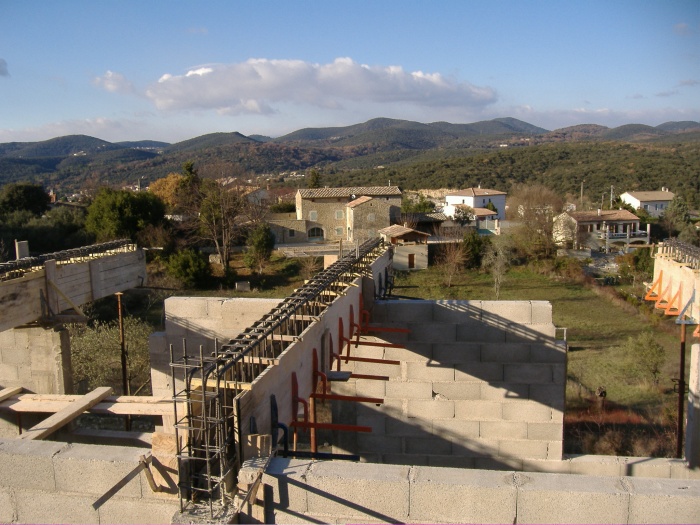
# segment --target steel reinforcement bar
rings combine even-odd
[[[316,275],[239,335],[220,346],[215,343],[213,352],[206,354],[201,346],[195,355],[189,355],[185,342],[181,356],[177,357],[171,346],[171,365],[177,450],[180,476],[179,487],[181,510],[198,502],[206,501],[213,518],[215,501],[225,506],[231,498],[223,484],[233,476],[242,456],[242,428],[237,404],[239,395],[252,387],[252,382],[270,364],[274,364],[279,356],[357,277],[371,272],[371,265],[380,253],[381,240],[377,238],[366,242]],[[178,407],[186,406],[185,413],[178,413]],[[178,392],[176,384],[185,386]]]

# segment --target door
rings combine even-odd
[[[415,254],[411,253],[409,253],[408,256],[408,268],[411,269],[415,268]]]

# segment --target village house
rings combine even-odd
[[[506,215],[506,193],[498,190],[478,188],[468,188],[450,193],[445,196],[445,203],[443,207],[443,213],[449,217],[454,217],[456,211],[460,205],[464,206],[468,206],[474,209],[475,213],[479,213],[483,216],[483,210],[476,212],[480,209],[487,209],[490,203],[495,209],[497,215],[490,218],[504,220]]]
[[[620,195],[621,201],[631,206],[637,210],[643,210],[648,213],[651,217],[659,217],[664,214],[674,197],[674,194],[667,188],[663,187],[661,191],[638,191],[626,192]]]
[[[592,250],[609,252],[614,248],[626,250],[632,244],[648,244],[650,236],[649,225],[646,231],[640,229],[640,219],[635,215],[627,210],[603,210],[599,209],[595,211],[567,211],[554,218],[553,238],[556,244],[563,245],[569,244],[578,249],[588,248]]]

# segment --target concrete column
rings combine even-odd
[[[700,344],[694,344],[691,349],[691,357],[689,383],[688,412],[686,428],[685,455],[690,468],[697,468],[700,464]]]

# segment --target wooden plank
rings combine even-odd
[[[169,397],[133,396],[109,396],[89,410],[90,413],[122,415],[173,416],[173,402]],[[70,407],[83,396],[51,394],[21,394],[10,399],[0,402],[0,410],[23,413],[55,413]]]
[[[253,384],[249,383],[230,381],[220,381],[219,384],[220,388],[232,389],[237,390],[251,390]],[[192,378],[191,383],[191,387],[201,387],[202,382],[200,378]],[[216,382],[213,378],[207,381],[207,389],[214,389],[216,386]]]
[[[10,387],[0,390],[0,402],[5,400],[21,392],[23,387],[19,386],[17,387]]]
[[[18,439],[30,440],[42,439],[67,424],[81,414],[101,401],[112,393],[112,387],[99,387],[84,396],[81,401],[77,401],[71,406],[50,416],[46,419],[20,435]]]

